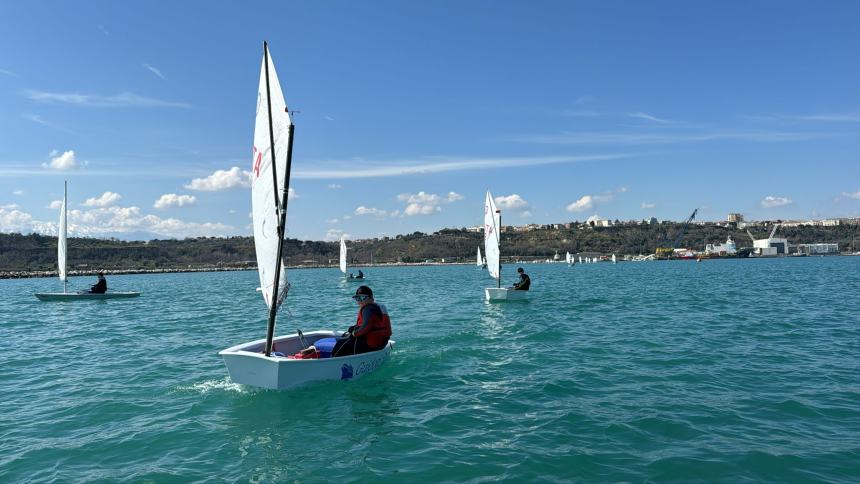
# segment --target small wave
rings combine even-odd
[[[189,391],[204,394],[214,391],[229,391],[239,393],[246,393],[249,391],[241,385],[230,380],[229,377],[225,377],[217,380],[208,380],[190,385],[177,387],[177,391]]]

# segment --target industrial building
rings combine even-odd
[[[816,255],[834,255],[839,254],[838,243],[815,243],[813,244],[797,244],[797,254]]]
[[[775,233],[781,224],[776,224],[767,238],[761,239],[756,239],[748,229],[747,232],[753,242],[753,250],[752,255],[765,257],[770,256],[785,255],[789,254],[790,245],[787,238],[775,237]]]

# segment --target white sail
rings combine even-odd
[[[487,267],[490,274],[494,279],[499,279],[500,275],[500,219],[501,215],[497,209],[493,199],[491,193],[487,191],[485,203],[484,226],[484,241]]]
[[[251,176],[252,205],[254,237],[260,282],[261,293],[268,306],[271,307],[276,270],[280,270],[277,304],[281,303],[287,287],[286,271],[278,252],[278,207],[282,199],[286,195],[283,191],[291,122],[271,56],[268,56],[269,89],[271,102],[273,143],[270,136],[268,102],[266,76],[266,56],[264,55],[260,75],[258,91]],[[272,143],[274,144],[277,181],[273,181]]]
[[[58,232],[58,273],[60,281],[65,283],[67,280],[67,263],[66,259],[67,249],[67,190],[64,182],[64,196],[60,211],[60,218]]]
[[[566,263],[570,264],[571,262],[571,254],[568,252],[566,252],[566,254],[565,259]]]
[[[347,249],[344,237],[341,237],[340,242],[340,256],[339,263],[340,271],[345,275],[347,271]]]
[[[480,247],[478,247],[477,250],[477,256],[476,263],[477,267],[482,267],[483,265],[483,260],[482,255],[480,249]]]
[[[617,262],[616,255],[613,253],[611,257],[611,261],[614,263],[616,263]]]

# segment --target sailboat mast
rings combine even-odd
[[[499,251],[499,255],[497,259],[498,274],[499,276],[497,282],[497,287],[500,288],[501,286],[501,252],[500,248],[502,223],[501,222],[501,213],[500,209],[495,212],[499,214],[499,224],[497,232]]]
[[[266,346],[265,351],[266,357],[271,356],[273,341],[276,315],[278,307],[277,300],[280,281],[280,267],[282,263],[282,254],[290,176],[293,134],[294,128],[291,122],[288,133],[289,135],[286,171],[284,179],[283,196],[279,199],[278,195],[279,189],[277,181],[276,158],[272,114],[271,103],[268,46],[264,41],[264,58],[269,128],[271,155],[271,162],[274,191],[274,200],[278,210],[278,239],[276,264],[268,317]]]

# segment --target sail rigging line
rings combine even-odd
[[[272,113],[269,66],[268,44],[264,40],[264,63],[265,69],[269,135],[271,152],[271,166],[272,170],[275,202],[278,213],[278,223],[277,230],[278,234],[277,255],[276,264],[268,317],[265,356],[271,356],[277,310],[280,304],[278,290],[279,290],[282,261],[283,242],[285,229],[287,204],[288,199],[293,139],[294,126],[291,122],[288,129],[287,161],[284,182],[283,194],[279,201],[278,192],[275,145]],[[288,290],[289,285],[283,294],[285,295]]]

